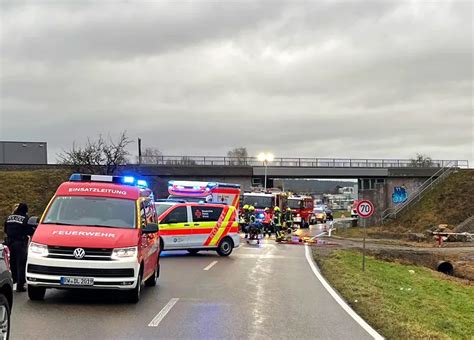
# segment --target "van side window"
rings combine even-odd
[[[187,212],[187,208],[183,206],[174,209],[167,215],[161,223],[163,224],[178,223],[184,223],[188,221]]]
[[[156,223],[156,216],[155,212],[154,205],[151,200],[148,199],[140,203],[140,210],[141,222],[142,226],[144,226],[149,223]]]
[[[218,221],[219,218],[223,210],[223,207],[216,207],[196,206],[192,206],[191,209],[194,223],[195,222],[199,222]]]

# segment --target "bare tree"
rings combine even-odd
[[[127,137],[125,130],[116,141],[109,137],[108,140],[104,139],[100,134],[97,140],[92,140],[88,138],[86,143],[82,148],[73,143],[72,149],[64,151],[58,155],[58,163],[66,165],[70,165],[74,167],[75,171],[94,173],[99,172],[106,174],[115,174],[117,170],[118,166],[126,164],[128,160],[127,157],[129,153],[126,149],[126,147],[133,142]]]
[[[227,156],[228,157],[230,158],[229,163],[231,165],[247,165],[248,152],[247,151],[246,147],[238,147],[228,151]]]
[[[150,147],[146,147],[142,153],[141,160],[142,163],[147,164],[162,164],[163,160],[163,154],[158,148]],[[137,159],[138,161],[138,156]]]
[[[416,157],[410,160],[410,166],[413,167],[429,167],[433,166],[433,162],[431,157],[420,153],[417,153]]]

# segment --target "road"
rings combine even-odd
[[[144,289],[141,302],[136,305],[124,303],[113,291],[73,291],[49,290],[43,302],[30,302],[25,293],[15,293],[12,320],[12,339],[263,339],[371,339],[370,335],[350,317],[326,290],[313,273],[305,257],[305,247],[300,245],[281,245],[268,240],[262,245],[245,245],[235,250],[229,258],[222,258],[211,252],[191,256],[184,252],[163,253],[161,260],[161,276],[156,287]],[[149,326],[154,319],[156,327]]]

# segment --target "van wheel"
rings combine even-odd
[[[135,288],[128,291],[127,294],[127,300],[131,303],[137,303],[140,301],[142,285],[142,277],[143,273],[141,269],[137,280],[137,284]]]
[[[160,273],[160,265],[157,263],[155,270],[152,276],[148,278],[145,282],[145,286],[149,287],[153,287],[156,286]]]
[[[43,300],[45,296],[46,288],[42,287],[38,287],[30,285],[29,284],[27,290],[29,299],[34,301],[38,301]]]
[[[221,256],[228,256],[232,253],[234,245],[232,239],[229,238],[229,237],[225,237],[227,238],[222,239],[218,246],[217,251],[217,253]]]
[[[199,250],[195,249],[188,249],[187,252],[192,255],[195,255],[199,253]]]

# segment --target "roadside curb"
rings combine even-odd
[[[322,275],[317,265],[314,260],[312,252],[311,247],[305,244],[305,255],[308,262],[313,272],[318,279],[327,291],[346,312],[371,336],[377,340],[381,340],[385,338],[381,335],[356,313],[339,294],[327,281]]]

